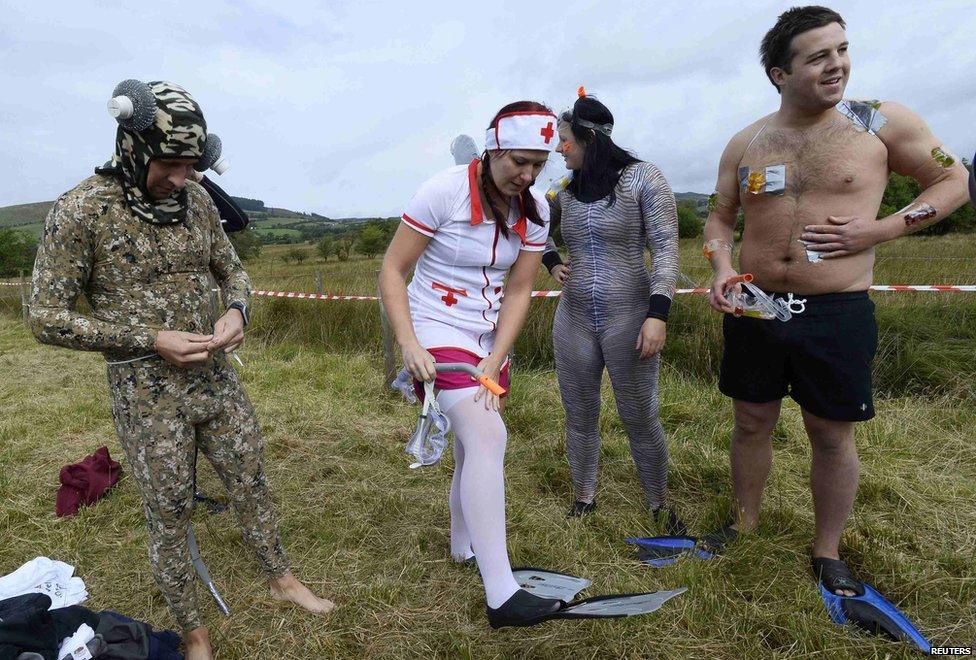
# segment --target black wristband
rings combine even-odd
[[[542,261],[550,274],[555,266],[564,264],[557,250],[552,250],[544,253],[542,257]]]
[[[243,321],[245,328],[249,323],[249,316],[247,306],[244,302],[238,301],[233,301],[228,307],[228,309],[237,309],[241,313]]]
[[[656,318],[667,322],[672,301],[668,296],[661,294],[651,294],[649,301],[649,306],[647,314],[647,318]]]

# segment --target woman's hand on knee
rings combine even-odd
[[[401,350],[405,369],[416,379],[422,381],[433,381],[436,377],[435,360],[431,354],[418,343],[411,345],[402,347]]]
[[[666,338],[666,322],[660,319],[654,318],[647,318],[643,323],[637,339],[636,350],[640,352],[640,359],[646,359],[660,352],[663,348]]]

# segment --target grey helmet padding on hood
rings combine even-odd
[[[120,168],[123,191],[127,205],[138,218],[154,224],[175,224],[185,220],[187,193],[183,188],[163,200],[153,200],[146,186],[150,160],[157,158],[199,158],[203,155],[207,137],[206,123],[199,105],[187,91],[172,82],[157,81],[147,83],[157,103],[153,124],[138,132],[120,125],[117,131],[114,161]]]

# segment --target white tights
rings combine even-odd
[[[520,588],[513,576],[506,545],[504,474],[504,456],[508,433],[498,411],[485,410],[484,401],[474,402],[475,387],[454,390],[443,390],[436,395],[442,411],[450,420],[455,439],[454,447],[455,467],[449,499],[451,519],[451,553],[456,558],[464,559],[475,555],[484,585],[488,607],[498,608]]]

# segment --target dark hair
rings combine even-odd
[[[563,113],[560,119],[570,124],[572,134],[585,148],[582,167],[575,175],[567,188],[579,201],[590,202],[609,196],[608,206],[612,206],[616,200],[614,189],[621,175],[623,168],[633,163],[640,162],[637,157],[615,144],[609,136],[580,124],[579,119],[599,125],[613,124],[614,118],[609,109],[593,96],[582,96],[575,102],[572,110]]]
[[[779,68],[791,74],[791,62],[793,58],[792,41],[799,34],[837,22],[842,28],[846,28],[845,22],[837,12],[823,6],[805,6],[803,7],[793,7],[779,16],[776,23],[764,36],[759,51],[762,64],[771,83],[781,92],[770,74],[771,69]]]
[[[500,116],[508,113],[529,111],[533,112],[552,113],[551,109],[543,104],[532,101],[518,101],[504,106],[498,111],[489,124],[488,129],[494,127]],[[528,186],[521,194],[520,198],[523,211],[527,219],[540,227],[544,225],[534,198]],[[487,148],[482,156],[482,169],[481,182],[487,198],[489,189],[499,192],[490,173],[490,156]],[[502,234],[507,237],[506,218],[498,223]]]

